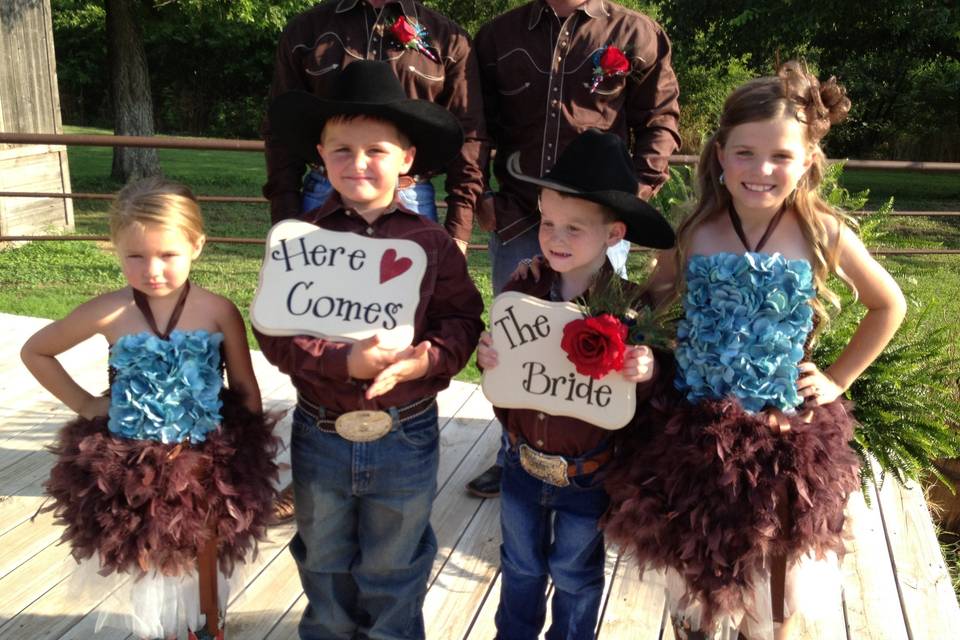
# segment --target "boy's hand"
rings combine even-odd
[[[358,341],[353,344],[347,357],[347,363],[348,373],[351,378],[364,380],[374,378],[390,365],[396,361],[398,353],[394,350],[387,350],[379,347],[379,338],[376,334],[366,339]]]
[[[371,399],[389,392],[399,383],[420,378],[427,373],[429,366],[428,352],[431,346],[430,342],[425,340],[415,346],[408,347],[395,354],[394,362],[382,370],[375,378],[366,393],[366,398]]]
[[[636,383],[645,382],[652,378],[654,370],[654,359],[652,351],[647,345],[631,345],[626,347],[624,355],[624,362],[621,373],[626,381]]]
[[[480,336],[477,351],[477,365],[483,370],[491,369],[497,366],[498,362],[498,355],[496,350],[493,346],[492,336],[488,331],[483,331]]]

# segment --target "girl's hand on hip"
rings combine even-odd
[[[93,419],[98,417],[107,416],[109,412],[110,400],[110,396],[92,396],[89,400],[83,404],[78,413],[82,417],[86,419]]]
[[[823,372],[812,362],[802,362],[798,367],[800,374],[797,383],[797,388],[800,395],[804,400],[804,407],[809,408],[826,404],[832,402],[842,395],[844,391],[829,375]]]

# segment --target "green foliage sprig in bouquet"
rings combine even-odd
[[[664,316],[658,314],[642,302],[642,290],[632,286],[626,286],[624,280],[616,276],[597,282],[591,287],[589,299],[579,298],[575,301],[583,316],[564,325],[561,346],[580,374],[598,378],[622,368],[625,350],[628,345],[646,345],[652,347],[670,348],[672,344],[671,337],[674,333]]]

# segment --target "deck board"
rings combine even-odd
[[[893,569],[899,586],[907,624],[913,639],[960,637],[960,611],[956,607],[956,600],[923,496],[922,490],[913,483],[902,485],[888,477],[879,487],[879,505],[895,562]]]
[[[76,566],[66,546],[57,546],[60,531],[49,512],[35,515],[43,500],[42,487],[54,458],[43,449],[71,414],[32,379],[16,358],[20,343],[48,321],[0,314],[0,322],[17,337],[3,346],[10,356],[0,371],[0,530],[0,640],[47,638],[54,640],[130,640],[130,636],[107,628],[95,633],[99,609],[110,594],[76,595],[69,579]],[[869,486],[870,506],[856,493],[848,506],[849,553],[843,565],[843,598],[830,613],[827,629],[803,637],[855,640],[898,640],[908,637],[908,625],[914,639],[956,637],[960,615],[921,490],[887,480],[879,489]],[[500,427],[477,385],[455,383],[438,397],[441,426],[441,461],[438,473],[438,490],[432,517],[439,547],[424,608],[429,640],[488,640],[495,635],[494,615],[499,598],[499,501],[470,498],[463,485],[491,463],[500,444]],[[299,619],[306,605],[288,546],[295,525],[274,527],[257,560],[247,564],[240,586],[234,591],[228,617],[231,638],[239,640],[296,640]],[[660,575],[640,573],[632,563],[611,553],[608,558],[607,581],[598,633],[599,640],[673,640],[673,630],[666,624]],[[286,378],[254,351],[253,361],[266,408],[284,414],[276,431],[289,442],[291,407],[296,397]],[[92,391],[106,384],[106,349],[103,340],[91,339],[64,356],[64,365]],[[289,481],[289,449],[278,457],[283,465],[281,485]]]

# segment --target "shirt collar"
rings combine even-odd
[[[406,17],[410,19],[415,19],[417,14],[415,4],[413,0],[388,0],[384,6],[392,4],[399,4]],[[355,8],[363,0],[341,0],[337,6],[336,11],[337,14],[347,12]]]
[[[306,221],[315,224],[334,213],[341,210],[346,211],[347,209],[344,204],[340,195],[336,190],[333,190],[325,202],[319,207],[311,211],[309,216]],[[405,213],[414,216],[420,215],[408,209],[395,200],[393,209],[384,212],[378,219],[395,212]]]
[[[605,4],[605,0],[587,0],[575,10],[582,11],[590,18],[602,18],[609,17],[610,13]],[[530,19],[528,25],[529,30],[534,29],[545,15],[549,15],[552,10],[545,0],[539,0],[531,5],[531,9]]]
[[[589,301],[596,289],[597,282],[604,282],[609,279],[615,277],[620,277],[614,270],[608,256],[600,269],[594,277],[593,281],[585,292],[574,298],[574,301],[580,298]],[[549,300],[556,302],[561,302],[565,301],[562,294],[562,275],[549,269],[548,265],[545,267],[541,266],[541,280],[545,279],[550,282],[549,291]],[[544,273],[549,273],[549,278],[544,278]]]

